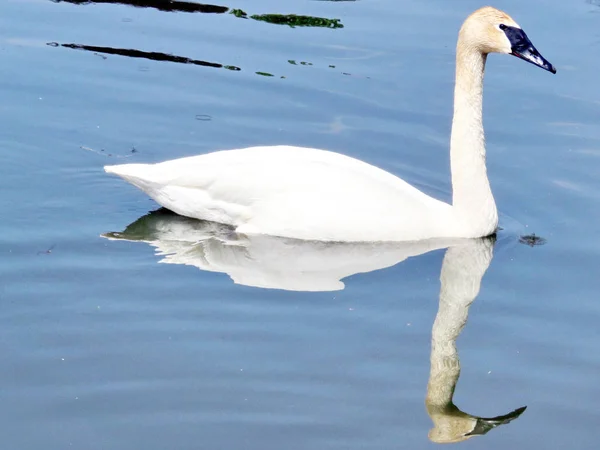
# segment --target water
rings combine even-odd
[[[484,240],[403,259],[447,244],[428,242],[429,247],[321,246],[271,239],[228,245],[229,231],[159,213],[144,217],[157,206],[138,191],[100,170],[105,163],[156,161],[227,148],[283,143],[332,149],[363,159],[400,175],[432,195],[449,200],[447,143],[450,124],[454,45],[459,22],[481,2],[395,1],[232,1],[185,13],[184,2],[169,5],[179,12],[107,2],[4,0],[0,7],[0,106],[2,162],[0,169],[0,273],[3,446],[18,449],[226,449],[288,449],[423,448],[499,426],[462,444],[474,448],[596,448],[600,307],[597,301],[600,139],[597,88],[600,6],[594,2],[500,0],[494,5],[507,11],[523,26],[536,46],[559,69],[556,77],[510,57],[490,56],[486,81],[485,111],[489,171],[503,226],[496,243]],[[291,27],[229,14],[233,8],[252,14],[292,13],[339,20],[328,27]],[[534,233],[546,239],[546,245],[531,247],[519,243],[519,236]],[[217,236],[196,247],[190,243],[206,235]],[[170,254],[156,256],[154,245]],[[475,419],[507,415],[494,421]]]

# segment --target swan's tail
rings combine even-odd
[[[123,164],[119,165],[112,165],[104,166],[105,173],[115,174],[124,178],[134,177],[137,178],[147,178],[150,171],[151,165],[147,164]]]
[[[155,172],[153,164],[124,164],[118,165],[103,166],[106,173],[118,175],[126,181],[141,189],[146,192],[158,182]]]

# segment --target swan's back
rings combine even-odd
[[[431,228],[442,222],[450,206],[425,195],[404,181],[374,166],[344,155],[323,150],[285,146],[271,146],[222,151],[174,160],[152,165],[132,164],[105,167],[106,171],[117,174],[144,191],[163,206],[185,216],[224,223],[236,226],[238,232],[249,234],[263,234],[329,241],[349,240],[354,241],[375,240],[384,241],[420,239],[431,234]]]

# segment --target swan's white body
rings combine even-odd
[[[450,147],[453,196],[452,206],[428,196],[394,175],[359,160],[329,151],[288,146],[258,147],[218,152],[152,164],[130,164],[104,167],[107,172],[117,174],[145,192],[161,205],[181,215],[233,225],[239,234],[260,234],[323,241],[411,241],[434,238],[474,238],[492,234],[497,227],[498,215],[486,172],[484,135],[482,123],[482,96],[485,61],[489,52],[511,53],[511,41],[501,29],[511,28],[511,36],[531,45],[526,36],[509,16],[493,8],[487,7],[474,12],[463,24],[458,38],[454,114]],[[532,45],[535,55],[530,58],[535,64],[547,63]]]
[[[449,225],[451,206],[429,197],[399,178],[374,166],[340,154],[322,150],[285,146],[273,146],[224,151],[170,161],[154,165],[134,164],[107,167],[107,171],[119,175],[148,194],[161,205],[181,215],[228,224],[236,227],[237,232],[245,234],[259,234],[325,241],[395,241],[400,236],[405,240],[418,240],[443,234]]]

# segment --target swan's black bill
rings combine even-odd
[[[524,31],[519,28],[502,25],[501,28],[505,33],[511,44],[511,54],[544,69],[549,71],[554,74],[556,73],[556,68],[541,55],[529,39]]]

